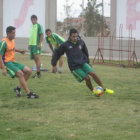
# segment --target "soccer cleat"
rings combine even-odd
[[[41,74],[37,75],[38,78],[42,77],[41,76]]]
[[[59,70],[58,69],[58,73],[62,74],[61,73],[63,72]]]
[[[28,94],[27,93],[27,98],[38,98],[40,97],[36,94],[31,92]]]
[[[106,88],[105,87],[104,93],[110,94],[114,94],[114,91],[110,89]]]
[[[17,96],[20,97],[21,95],[21,89],[19,87],[15,87],[17,88],[14,88],[14,92],[15,91]]]
[[[32,74],[32,78],[40,78],[41,77],[40,73],[39,76],[36,72],[33,76]]]
[[[33,76],[32,74],[32,78],[36,78],[37,77],[37,73],[36,72]]]

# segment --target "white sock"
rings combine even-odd
[[[60,73],[62,70],[60,66],[58,70]]]

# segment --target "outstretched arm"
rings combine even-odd
[[[25,54],[25,51],[23,50],[15,49],[15,52],[18,52],[22,54]]]

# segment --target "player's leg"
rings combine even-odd
[[[86,84],[87,87],[92,91],[93,91],[93,87],[89,76],[86,76],[84,80],[85,80]]]
[[[20,87],[22,86],[25,90],[28,96],[27,97],[29,96],[33,98],[34,96],[34,98],[38,98],[39,96],[31,92],[30,91],[26,83],[25,77],[24,78],[24,73],[21,71],[25,68],[27,70],[25,66],[19,63],[13,62],[8,62],[5,64],[7,71],[7,73],[12,77],[10,78],[14,78],[16,75],[19,79],[20,83],[20,85],[15,88],[14,87],[14,91],[15,91],[17,96],[19,97],[21,96]],[[28,76],[26,77],[27,79],[28,77]],[[29,73],[27,74],[29,75]]]
[[[89,75],[91,75],[95,82],[104,89],[104,87],[100,79],[97,74],[93,71],[89,72]]]
[[[8,75],[9,74],[11,78],[14,78],[16,76],[16,72],[19,70],[18,65],[16,62],[13,62],[12,61],[5,63],[5,64],[7,71]],[[15,91],[17,96],[20,97],[21,95],[21,84],[19,84],[15,89],[14,87],[14,91]],[[20,68],[21,66],[23,70],[24,66],[25,65],[20,65]]]
[[[40,54],[36,54],[35,56],[34,54],[34,59],[36,64],[37,70],[37,75],[40,76],[40,71],[41,65],[40,58]]]
[[[26,90],[27,98],[37,98],[40,97],[36,94],[32,92],[31,93],[28,87],[25,79],[24,74],[21,70],[18,70],[16,73],[16,75],[19,79],[20,85],[24,88],[25,92]]]
[[[61,73],[62,73],[62,68],[63,62],[63,58],[62,55],[59,59],[59,67],[58,72]]]
[[[36,65],[37,71],[32,77],[33,78],[38,77],[39,79],[41,75],[40,72],[41,64],[40,59],[41,49],[41,47],[38,51],[37,46],[31,46],[30,49],[31,53],[30,54],[30,58],[33,59],[34,59]]]
[[[24,77],[26,81],[27,81],[32,73],[31,69],[29,67],[25,66],[23,70],[24,74]]]
[[[30,91],[27,85],[24,77],[24,73],[18,68],[16,63],[12,63],[11,61],[11,64],[9,63],[6,68],[7,68],[8,72],[13,79],[16,75],[19,79],[20,84],[15,88],[14,87],[14,91],[15,91],[17,96],[20,97],[21,95],[21,91],[20,90],[21,86],[25,89],[26,93],[30,93]]]
[[[85,73],[82,68],[78,68],[78,69],[72,71],[72,73],[77,80],[78,82],[82,82],[84,79],[86,83],[86,85],[91,91],[93,91],[93,87],[89,76],[87,76],[89,75]]]
[[[52,73],[56,73],[57,71],[57,67],[55,66],[53,67],[52,68]]]
[[[31,69],[29,67],[25,66],[22,70],[21,68],[22,72],[23,70],[25,81],[27,81],[32,73]],[[22,87],[20,83],[19,84],[17,87],[17,89],[21,88]]]
[[[85,72],[85,73],[90,75],[94,80],[97,84],[103,88],[104,88],[104,87],[100,79],[94,71],[92,67],[87,63],[83,63],[85,64],[82,66],[82,68]]]
[[[20,85],[23,87],[27,94],[31,92],[30,91],[26,83],[26,81],[24,77],[24,73],[20,70],[19,69],[16,73],[16,75],[19,79]]]
[[[113,90],[106,88],[104,88],[104,86],[97,74],[93,71],[90,65],[86,64],[85,68],[86,66],[86,71],[90,73],[88,74],[91,75],[95,82],[104,89],[104,93],[112,94],[115,92]]]

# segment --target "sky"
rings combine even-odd
[[[83,0],[68,0],[68,4],[73,6],[71,8],[71,13],[69,13],[73,16],[71,17],[79,17],[77,16],[81,13],[82,9],[80,5],[82,5],[82,2]],[[64,5],[66,5],[66,0],[57,0],[57,20],[59,21],[63,21],[66,16],[64,8]],[[109,6],[110,0],[104,0],[104,15],[108,17],[110,16],[110,4]],[[88,0],[84,0],[84,9],[85,8],[87,4]],[[100,2],[103,0],[97,0]]]

